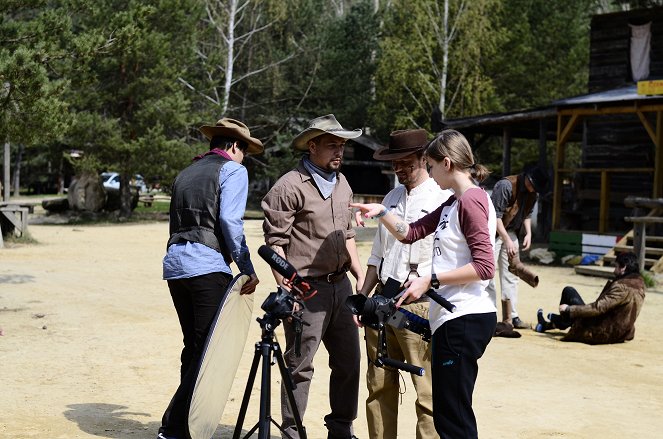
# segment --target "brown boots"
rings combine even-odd
[[[516,329],[531,329],[531,324],[522,321],[518,316],[511,318],[512,309],[510,300],[502,300],[502,321],[506,323],[510,323]]]

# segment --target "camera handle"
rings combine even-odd
[[[377,329],[378,332],[377,351],[376,359],[374,364],[379,367],[387,366],[410,373],[414,374],[418,376],[422,376],[426,373],[424,368],[403,362],[389,358],[387,355],[387,348],[385,328],[384,323],[380,322]]]
[[[452,304],[446,299],[432,289],[429,289],[425,294],[430,298],[436,302],[445,309],[450,312],[454,312],[456,310],[456,306]]]
[[[293,322],[292,322],[294,329],[295,333],[295,337],[294,348],[296,357],[301,357],[301,340],[303,329],[303,325],[310,326],[310,324],[302,319],[301,315],[293,317]]]

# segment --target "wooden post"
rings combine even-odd
[[[4,171],[3,176],[4,174],[3,183],[3,201],[9,201],[10,193],[10,144],[7,140],[4,145]]]
[[[541,118],[539,122],[539,152],[538,165],[544,168],[547,168],[547,135],[546,137],[547,125],[545,119]]]
[[[553,207],[552,230],[557,230],[560,226],[561,213],[562,183],[562,177],[559,169],[563,168],[564,158],[564,145],[561,138],[563,118],[561,114],[558,113],[556,150],[554,162],[553,183]]]
[[[502,173],[503,171],[503,177],[506,176],[511,175],[511,135],[509,127],[503,127],[503,168]]]
[[[609,210],[610,204],[610,174],[605,170],[601,170],[601,181],[600,202],[599,225],[599,233],[606,233],[608,229]]]
[[[653,198],[663,197],[663,111],[656,111],[656,125],[655,154],[655,163],[653,195]]]
[[[634,222],[633,227],[634,227],[633,246],[634,252],[638,259],[639,269],[640,271],[644,270],[645,261],[646,239],[646,230],[644,222]]]

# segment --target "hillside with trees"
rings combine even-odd
[[[72,176],[112,171],[121,173],[121,216],[131,216],[129,181],[135,173],[144,175],[148,183],[168,187],[176,173],[207,146],[196,128],[226,116],[245,121],[266,146],[265,154],[246,161],[254,179],[275,178],[293,162],[288,143],[310,118],[332,112],[344,126],[362,128],[382,142],[392,129],[422,127],[429,130],[432,113],[451,118],[544,105],[555,99],[586,92],[589,19],[594,14],[661,5],[663,1],[587,0],[550,2],[545,0],[112,0],[4,0],[0,15],[0,141],[9,152],[12,172],[9,190],[63,191]],[[498,144],[481,151],[482,161],[499,170]],[[523,144],[519,162],[528,161],[528,145]]]

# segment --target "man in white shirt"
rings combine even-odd
[[[428,142],[426,131],[422,129],[393,131],[388,146],[376,151],[373,157],[377,160],[389,160],[401,185],[389,192],[381,203],[391,212],[401,217],[407,223],[411,223],[433,211],[449,198],[452,192],[448,190],[442,190],[428,174],[424,157],[424,150]],[[391,235],[384,226],[379,225],[374,241],[364,283],[358,293],[368,295],[377,286],[374,294],[383,294],[383,286],[390,277],[402,285],[411,278],[431,273],[432,235],[411,245],[402,244]],[[389,367],[377,367],[374,363],[377,351],[377,330],[365,326],[365,335],[369,360],[366,382],[369,394],[366,403],[366,411],[370,439],[396,439],[399,398],[399,371]],[[387,357],[425,368],[424,376],[411,375],[417,395],[415,406],[417,418],[416,439],[438,438],[432,416],[431,357],[427,342],[423,341],[421,336],[407,329],[397,329],[386,324]],[[400,307],[427,320],[429,305],[427,295],[418,301]]]

